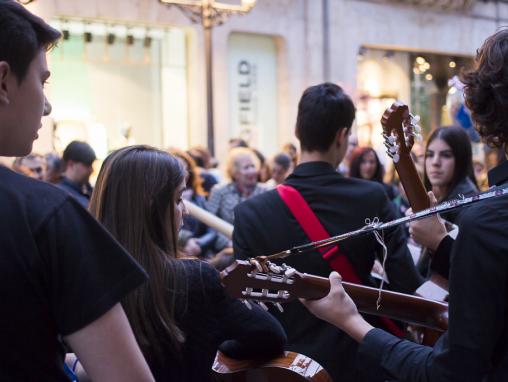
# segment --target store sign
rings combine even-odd
[[[238,122],[242,130],[248,129],[255,125],[256,109],[256,90],[257,86],[256,75],[256,67],[255,63],[250,62],[247,60],[242,60],[238,63],[237,74],[239,79],[238,84],[238,91],[237,95],[238,99]]]
[[[229,47],[229,71],[230,137],[240,137],[246,140],[253,146],[268,154],[274,152],[277,148],[277,53],[275,43],[271,37],[246,34],[234,33],[230,36]]]

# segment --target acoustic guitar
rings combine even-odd
[[[230,358],[218,351],[212,369],[215,376],[215,380],[223,382],[319,382],[332,382],[332,379],[322,366],[312,359],[304,355],[292,352],[285,352],[279,357],[265,362],[248,360],[238,360]]]
[[[245,300],[247,305],[251,301],[255,301],[267,310],[266,304],[270,303],[276,306],[279,310],[283,309],[281,304],[300,298],[309,299],[319,299],[324,297],[329,293],[330,287],[329,279],[300,272],[285,265],[280,266],[269,262],[261,265],[255,261],[248,261],[236,260],[234,263],[221,272],[221,281],[226,291],[231,297]],[[357,306],[359,311],[363,313],[386,317],[443,332],[448,329],[448,304],[443,302],[423,298],[418,296],[405,294],[368,287],[347,282],[343,282],[344,289],[351,297]],[[380,307],[377,306],[378,298],[381,293]]]

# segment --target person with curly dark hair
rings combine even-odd
[[[418,225],[427,229],[428,235],[437,240],[438,252],[447,247],[451,249],[450,293],[449,300],[449,330],[444,333],[433,348],[416,344],[393,336],[368,324],[358,312],[354,303],[342,288],[340,276],[335,272],[330,276],[331,288],[329,295],[321,300],[303,302],[315,315],[337,326],[359,342],[360,365],[362,370],[370,372],[374,380],[420,381],[425,382],[457,381],[464,382],[474,381],[491,382],[508,380],[508,196],[501,196],[496,198],[485,200],[467,208],[460,219],[460,231],[456,241],[449,239],[439,219],[435,216],[413,224],[413,229]],[[488,38],[478,51],[475,68],[463,75],[466,102],[479,133],[491,146],[503,147],[508,157],[508,29],[504,28]],[[489,172],[489,183],[495,187],[508,187],[508,162],[504,162]]]

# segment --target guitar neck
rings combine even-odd
[[[357,306],[359,311],[363,313],[379,316],[385,316],[397,320],[441,331],[447,330],[448,324],[448,304],[415,296],[385,290],[381,291],[381,299],[380,308],[377,310],[377,302],[379,295],[379,289],[343,282],[344,289],[353,300]],[[329,279],[322,277],[302,274],[302,280],[306,286],[299,297],[310,299],[319,299],[324,297],[328,294],[330,287]]]
[[[424,186],[418,174],[414,164],[409,155],[406,160],[401,159],[395,166],[397,172],[409,202],[414,212],[418,212],[430,207],[430,202]]]

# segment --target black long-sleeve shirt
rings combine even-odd
[[[361,367],[375,373],[385,379],[396,379],[400,381],[437,382],[467,382],[480,381],[487,382],[508,381],[508,195],[492,199],[486,200],[468,208],[462,215],[459,235],[452,248],[451,257],[449,309],[449,329],[440,339],[433,348],[419,345],[394,337],[379,329],[373,329],[366,336],[360,345],[359,351]],[[493,169],[489,174],[489,181],[491,185],[507,187],[508,181],[508,161]],[[444,247],[450,248],[449,239]]]
[[[205,262],[197,260],[181,260],[179,272],[185,273],[186,284],[176,290],[175,318],[178,325],[185,335],[185,342],[182,347],[180,360],[169,352],[163,355],[163,362],[157,360],[155,356],[145,349],[144,353],[157,382],[169,381],[174,382],[203,382],[212,381],[211,367],[218,348],[229,357],[243,359],[266,359],[275,357],[282,352],[286,337],[281,325],[270,315],[254,303],[251,310],[241,302],[228,296],[220,282],[218,272]]]

